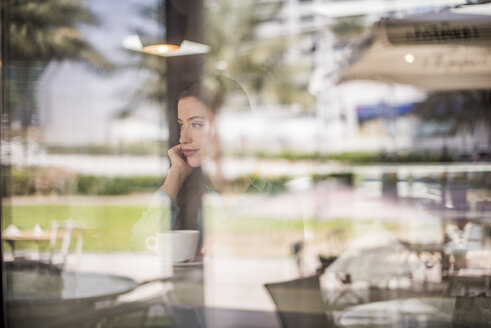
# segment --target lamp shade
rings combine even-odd
[[[210,47],[207,45],[187,40],[182,41],[180,45],[162,44],[143,46],[141,41],[138,35],[131,35],[124,38],[123,43],[123,47],[129,50],[154,55],[165,57],[173,57],[191,55],[204,54],[210,52]]]

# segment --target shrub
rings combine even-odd
[[[11,169],[10,173],[9,188],[10,188],[9,193],[11,195],[30,195],[36,192],[34,180],[33,175],[28,172],[28,170]]]
[[[350,172],[346,172],[348,173],[341,173],[321,174],[312,174],[311,177],[312,181],[315,183],[322,181],[324,181],[330,179],[335,179],[339,180],[348,185],[352,186],[354,181],[354,173]]]
[[[157,190],[164,180],[162,177],[144,176],[116,177],[105,177],[89,175],[78,175],[70,171],[58,168],[48,167],[50,168],[31,168],[23,169],[13,168],[10,172],[10,177],[7,182],[8,190],[2,191],[11,195],[25,195],[40,194],[44,195],[53,194],[72,194],[76,193],[86,195],[117,195],[126,194],[134,192],[151,192]]]
[[[81,194],[102,195],[118,195],[136,192],[155,191],[161,185],[164,178],[160,177],[147,176],[139,177],[141,176],[119,177],[103,177],[88,175],[80,175],[78,178],[78,185],[77,192]]]
[[[90,175],[79,175],[77,179],[77,193],[84,194],[88,194],[92,195],[96,194],[100,194],[102,189],[103,189],[103,182],[101,177],[98,177]]]
[[[156,141],[154,142],[143,142],[131,144],[110,145],[108,144],[92,144],[81,146],[60,146],[51,145],[46,146],[47,153],[58,154],[73,154],[96,155],[123,155],[121,154],[138,156],[149,155],[158,155],[160,150],[166,148],[161,142]]]
[[[63,169],[49,167],[51,168],[40,168],[36,169],[34,176],[34,181],[35,185],[36,193],[45,194],[69,194],[74,192],[76,187],[76,174],[70,171]]]
[[[10,195],[53,194],[67,194],[75,191],[76,185],[76,175],[69,171],[58,168],[38,168],[16,169],[15,168],[11,170],[10,177]]]

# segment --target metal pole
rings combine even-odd
[[[203,5],[202,0],[165,0],[165,9],[166,37],[167,43],[179,45],[183,40],[187,40],[204,43],[203,22]],[[180,90],[188,83],[200,77],[203,69],[203,55],[190,55],[192,56],[172,57],[167,58],[167,116],[169,127],[169,148],[178,144],[179,134],[177,126],[177,98]]]

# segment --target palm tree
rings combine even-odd
[[[454,135],[460,132],[466,133],[475,131],[476,127],[480,124],[485,127],[491,126],[491,91],[489,90],[465,90],[463,91],[448,91],[434,92],[428,95],[425,101],[415,106],[413,113],[420,118],[422,122],[427,122],[446,125],[450,128],[450,133]],[[491,144],[490,138],[487,145]],[[487,136],[491,138],[491,135]]]
[[[350,17],[346,17],[336,18],[330,28],[336,37],[336,42],[339,44],[348,44],[359,39],[366,33],[367,29],[364,16],[354,16]]]
[[[239,1],[216,0],[208,3],[206,14],[206,43],[212,48],[207,58],[205,70],[208,76],[224,74],[237,79],[250,91],[256,96],[259,103],[290,104],[300,104],[307,108],[313,104],[314,99],[307,91],[307,79],[299,79],[301,71],[309,70],[309,67],[303,67],[298,62],[294,63],[288,62],[286,55],[293,41],[286,36],[280,36],[268,38],[261,38],[257,36],[257,30],[260,25],[276,17],[281,9],[282,2],[267,2],[254,0],[246,1]]]
[[[489,110],[491,103],[491,92],[488,90],[471,90],[467,91],[451,91],[435,92],[430,94],[425,101],[419,104],[415,108],[413,112],[426,121],[431,121],[437,123],[450,123],[454,128],[455,132],[462,130],[472,130],[480,121],[491,126],[491,113]]]
[[[96,17],[78,0],[49,0],[41,1],[19,0],[2,1],[2,10],[7,11],[8,23],[8,40],[6,52],[7,57],[4,66],[7,79],[9,95],[9,106],[12,115],[20,121],[22,137],[27,140],[28,129],[33,123],[36,108],[35,97],[35,87],[37,80],[47,65],[51,61],[73,60],[85,63],[91,68],[99,72],[112,70],[112,64],[108,61],[85,40],[78,27],[82,24],[91,25],[97,24]]]

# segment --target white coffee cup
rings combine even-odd
[[[150,250],[161,256],[163,261],[177,263],[193,261],[196,255],[200,232],[197,230],[175,230],[167,232],[158,233],[154,236],[147,237],[145,243],[146,247]]]

